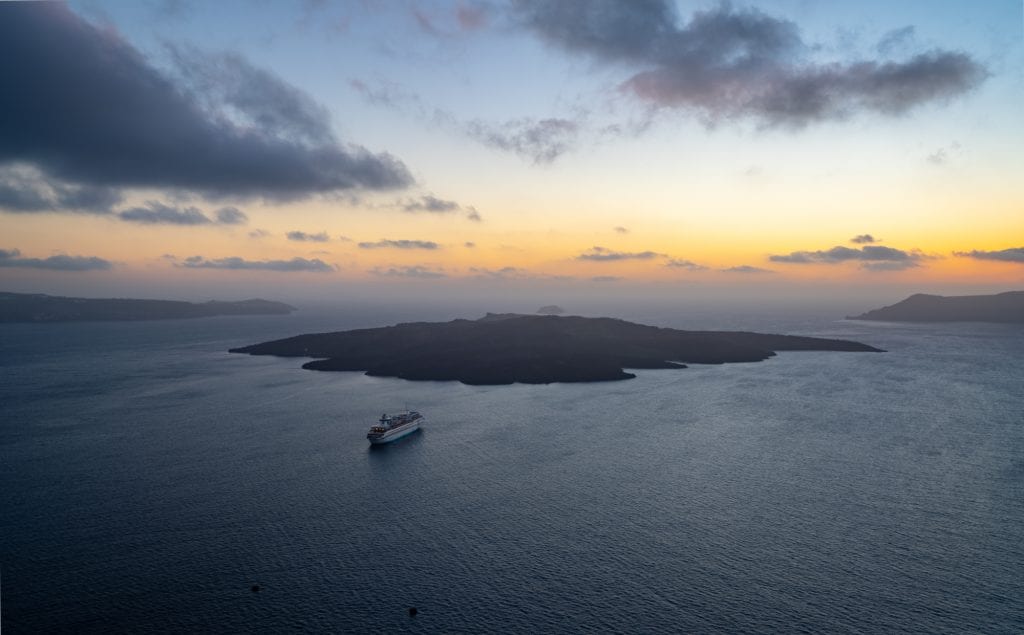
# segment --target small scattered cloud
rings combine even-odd
[[[215,213],[216,223],[224,225],[235,225],[246,224],[248,221],[248,216],[243,212],[237,208],[232,206],[226,206],[218,209]]]
[[[428,194],[415,199],[408,199],[397,204],[400,210],[409,213],[429,213],[434,214],[465,213],[467,220],[478,221],[482,220],[478,211],[473,206],[464,206],[454,201],[442,199]]]
[[[330,241],[330,236],[324,231],[314,234],[296,230],[287,232],[286,235],[287,239],[291,241],[304,242],[315,242],[322,243]]]
[[[486,268],[472,267],[468,270],[479,277],[491,279],[506,279],[514,277],[523,277],[527,272],[523,269],[511,266],[506,266],[495,270]]]
[[[113,264],[109,261],[98,257],[83,256],[56,255],[45,258],[32,258],[22,257],[19,249],[12,249],[8,250],[0,249],[0,267],[11,268],[27,268],[71,272],[110,270]]]
[[[614,228],[613,226],[613,231],[620,234],[628,234],[630,230],[627,228],[623,226],[615,226]]]
[[[773,270],[758,267],[749,265],[740,265],[722,269],[721,271],[728,273],[753,274],[774,273]]]
[[[791,264],[837,264],[847,262],[859,262],[862,269],[869,271],[899,271],[921,266],[922,261],[934,258],[918,250],[904,250],[886,246],[868,244],[864,247],[856,248],[837,246],[827,250],[809,251],[797,251],[781,255],[769,255],[769,261]],[[871,235],[863,235],[854,238],[863,238]],[[853,239],[853,242],[867,242],[866,240],[858,241]]]
[[[263,229],[255,229],[247,233],[250,238],[259,239],[267,237],[271,235],[270,232]]]
[[[621,252],[615,251],[599,246],[594,246],[589,251],[575,257],[576,260],[606,262],[612,261],[635,260],[650,260],[664,257],[664,255],[653,251],[633,252]]]
[[[689,260],[671,258],[665,263],[665,267],[683,269],[691,271],[701,271],[706,270],[709,268]]]
[[[860,234],[862,235],[857,235],[850,239],[850,242],[856,244],[871,244],[879,241],[873,235],[869,234]]]
[[[1024,247],[1017,247],[1000,250],[975,250],[964,252],[954,252],[956,256],[973,258],[980,260],[985,260],[1020,263],[1024,263]]]
[[[215,211],[212,218],[195,206],[181,207],[173,206],[157,201],[147,201],[145,205],[116,212],[116,216],[124,221],[148,225],[168,225],[189,226],[212,225],[235,225],[247,223],[248,219],[245,213],[234,207],[223,207]]]
[[[184,268],[203,269],[244,270],[251,270],[285,272],[334,272],[337,268],[317,258],[307,259],[298,257],[287,260],[247,260],[240,257],[228,257],[216,259],[210,259],[200,256],[192,256],[185,259],[176,265]]]
[[[431,241],[400,239],[402,240],[382,239],[375,242],[362,242],[358,243],[358,247],[362,249],[375,249],[388,248],[412,250],[414,249],[431,250],[436,250],[441,247],[435,242]]]
[[[469,248],[474,248],[476,247],[476,243],[472,241],[467,241],[464,243],[464,247]]]
[[[376,268],[369,272],[375,275],[389,277],[398,277],[428,279],[446,278],[447,274],[439,270],[433,270],[423,266],[416,265],[410,266],[391,267],[386,269]]]

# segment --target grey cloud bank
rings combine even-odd
[[[44,258],[30,258],[22,257],[19,249],[4,250],[0,248],[0,267],[13,268],[25,268],[40,269],[69,272],[75,272],[111,269],[112,265],[110,261],[96,257],[57,255]]]
[[[247,270],[286,272],[330,272],[335,271],[335,267],[326,263],[319,259],[307,259],[298,257],[287,260],[272,260],[256,261],[248,260],[238,257],[228,257],[216,259],[210,259],[200,256],[193,256],[187,258],[177,265],[185,268],[204,269]]]
[[[812,47],[803,41],[796,24],[753,8],[743,9],[724,3],[710,10],[696,11],[687,22],[680,24],[673,4],[666,1],[567,0],[563,1],[517,0],[513,5],[520,23],[551,45],[629,69],[634,73],[621,85],[624,91],[654,106],[690,110],[711,123],[730,118],[750,117],[765,125],[799,128],[821,121],[843,119],[864,111],[896,116],[918,106],[955,97],[979,85],[989,75],[983,66],[964,53],[937,49],[920,53],[900,62],[868,60],[823,64],[807,61]],[[905,37],[893,36],[889,49]]]
[[[18,163],[34,166],[52,182],[100,187],[179,188],[216,196],[263,196],[285,200],[305,197],[315,193],[354,188],[386,189],[405,187],[414,181],[405,166],[394,157],[339,142],[331,134],[322,110],[296,88],[232,55],[204,56],[193,51],[177,54],[182,82],[155,67],[137,50],[111,30],[95,28],[60,3],[13,3],[4,6],[0,29],[0,80],[6,93],[19,98],[0,100],[0,165]],[[75,109],[53,108],[51,104],[75,104]],[[235,124],[227,113],[251,125]]]

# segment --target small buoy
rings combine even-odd
[[[418,611],[416,607],[411,607],[408,609],[408,613],[410,617],[414,617],[417,615]]]
[[[251,591],[254,593],[260,592],[261,588],[259,584],[255,584],[251,586]]]

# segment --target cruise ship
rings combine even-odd
[[[402,413],[394,415],[383,414],[377,424],[371,427],[366,438],[374,445],[387,443],[398,439],[416,431],[425,420],[418,411],[407,411]]]

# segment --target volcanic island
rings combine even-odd
[[[623,380],[636,377],[625,369],[681,369],[690,364],[715,364],[764,361],[780,351],[884,352],[872,346],[847,340],[727,331],[690,331],[644,325],[611,318],[490,313],[477,320],[459,319],[440,323],[414,322],[385,327],[303,335],[232,349],[231,353],[316,358],[301,367],[322,371],[364,371],[366,375],[424,381],[459,381],[469,385],[534,384]]]

